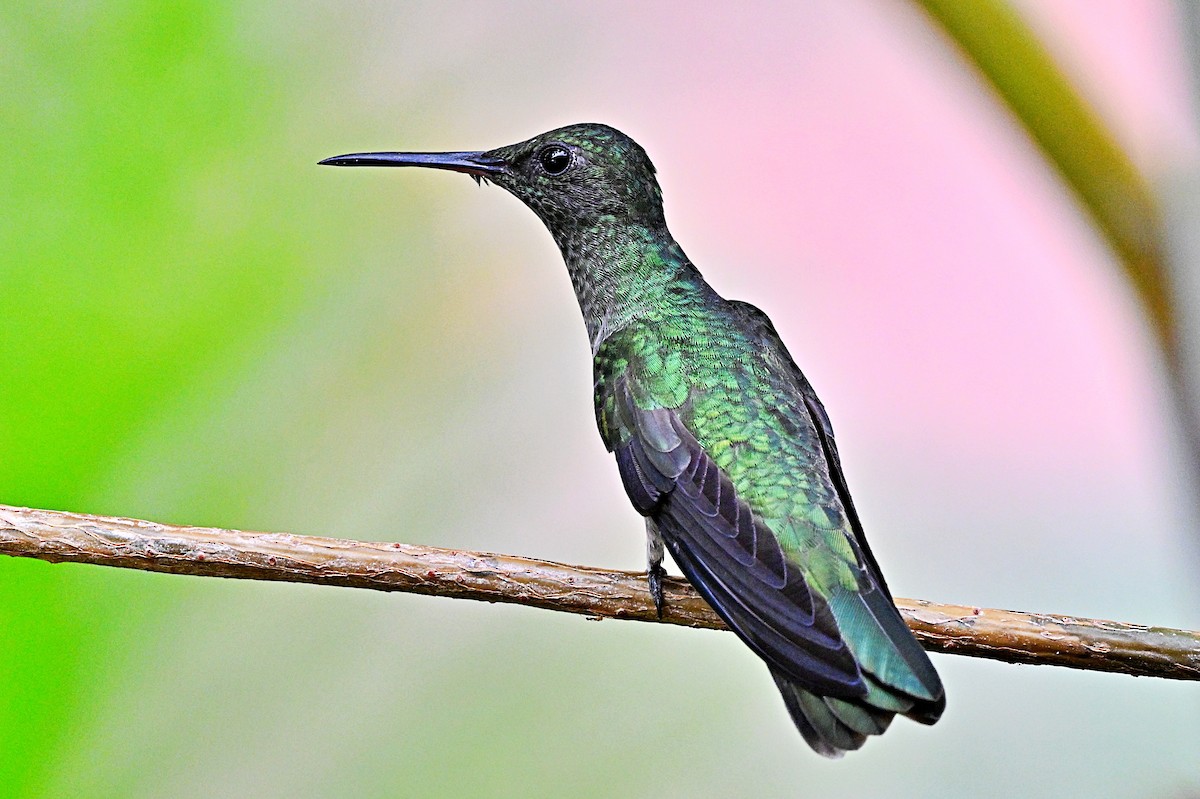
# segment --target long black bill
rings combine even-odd
[[[502,159],[479,152],[413,153],[385,152],[340,155],[320,161],[319,165],[346,166],[372,166],[393,167],[414,166],[449,170],[468,174],[477,177],[486,177],[503,172],[506,166]]]

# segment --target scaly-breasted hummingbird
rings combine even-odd
[[[602,124],[581,124],[554,130],[520,143],[483,152],[349,154],[320,162],[338,166],[417,166],[451,170],[496,183],[528,205],[548,228],[561,251],[584,317],[593,354],[596,417],[602,438],[615,457],[627,495],[646,520],[650,589],[661,616],[664,545],[688,580],[738,636],[766,662],[795,724],[812,749],[831,757],[860,747],[868,736],[883,733],[897,713],[931,725],[945,709],[944,691],[935,669],[900,617],[866,539],[846,485],[829,419],[807,379],[796,366],[767,316],[751,304],[724,299],[708,284],[668,232],[654,167],[643,149],[625,134]]]

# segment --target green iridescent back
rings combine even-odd
[[[826,598],[837,584],[851,591],[858,588],[856,558],[848,539],[852,533],[829,475],[819,436],[799,389],[778,351],[745,323],[749,319],[766,317],[743,303],[728,303],[698,281],[683,280],[664,290],[658,305],[606,339],[595,356],[597,403],[602,435],[611,448],[632,434],[606,421],[615,419],[612,393],[606,390],[618,376],[626,376],[638,407],[676,409],[683,423],[731,481],[740,498],[771,527],[788,559],[804,571],[812,588]]]

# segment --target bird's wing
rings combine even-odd
[[[837,593],[833,598],[835,613],[843,630],[857,630],[857,657],[862,667],[880,684],[919,700],[909,715],[926,723],[936,720],[945,706],[944,692],[939,678],[927,656],[910,632],[896,608],[882,572],[871,550],[848,488],[829,416],[807,378],[795,363],[767,315],[749,303],[733,301],[729,303],[742,318],[743,328],[753,332],[760,352],[771,365],[773,373],[801,396],[814,426],[825,464],[824,471],[844,513],[848,536],[853,544],[860,571],[858,591]]]
[[[678,409],[639,407],[626,374],[609,382],[599,408],[601,429],[615,454],[625,488],[638,511],[655,519],[671,554],[690,581],[737,634],[776,671],[806,687],[830,696],[859,696],[867,692],[852,653],[846,645],[827,602],[811,590],[802,569],[790,561],[767,523],[742,500],[728,477],[683,422]]]
[[[737,300],[728,302],[741,317],[745,325],[756,337],[760,348],[774,364],[780,377],[791,382],[802,397],[814,423],[827,463],[829,480],[839,499],[857,546],[875,584],[891,599],[891,595],[881,570],[870,548],[846,482],[831,422],[824,407],[807,378],[795,363],[768,316],[754,305]]]
[[[614,356],[600,351],[597,360],[597,412],[601,433],[616,456],[626,490],[638,511],[654,519],[677,564],[728,625],[779,675],[801,687],[828,696],[856,698],[875,690],[864,677],[864,670],[907,695],[933,700],[936,676],[887,597],[877,568],[862,545],[836,461],[823,410],[798,397],[785,369],[771,391],[778,402],[787,394],[790,414],[781,437],[772,432],[765,441],[712,432],[737,426],[737,420],[712,419],[739,405],[739,387],[730,383],[688,384],[682,391],[673,379],[638,361],[638,346]],[[772,472],[767,480],[753,472],[764,464]],[[763,343],[751,340],[745,346],[752,349]],[[741,453],[731,459],[731,446]]]

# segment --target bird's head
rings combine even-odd
[[[621,223],[655,227],[664,224],[660,189],[655,178],[655,170],[644,150],[628,136],[609,126],[598,124],[576,124],[544,133],[522,142],[486,151],[434,153],[359,153],[328,158],[320,163],[339,166],[417,166],[452,170],[495,183],[524,201],[554,233],[611,220]]]

